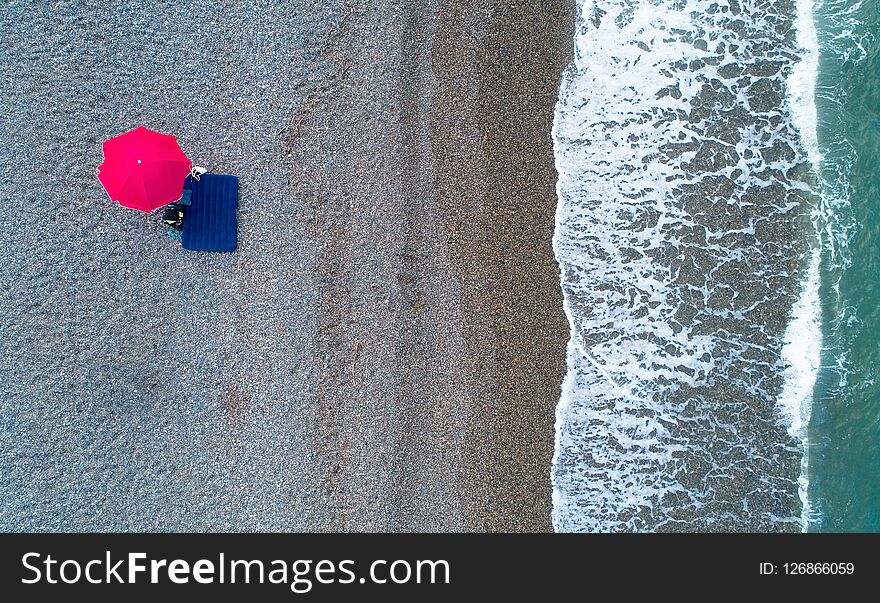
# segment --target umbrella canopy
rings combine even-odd
[[[190,172],[192,164],[180,148],[174,136],[162,134],[141,126],[103,142],[104,161],[98,168],[98,177],[111,199],[126,207],[149,212],[180,198],[185,178]]]

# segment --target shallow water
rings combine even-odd
[[[816,51],[804,36],[803,4],[790,2],[584,0],[575,39],[577,56],[562,83],[554,128],[559,200],[554,246],[561,269],[566,311],[572,327],[567,372],[557,413],[557,437],[553,471],[555,529],[562,531],[674,530],[795,531],[802,529],[808,459],[803,452],[820,339],[817,307],[818,259],[814,224],[818,211],[812,93]]]

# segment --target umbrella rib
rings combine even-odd
[[[149,196],[147,192],[146,187],[145,179],[143,177],[139,178],[140,185],[143,192],[144,197],[143,197],[145,201],[149,202]]]

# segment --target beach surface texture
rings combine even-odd
[[[563,0],[426,2],[325,0],[267,3],[255,1],[174,3],[148,0],[123,5],[11,1],[0,6],[0,138],[0,501],[0,530],[528,531],[552,529],[550,469],[568,329],[551,241],[556,204],[552,125],[561,71],[571,60],[574,4]],[[239,249],[233,254],[189,253],[170,237],[157,219],[111,203],[95,176],[103,140],[139,125],[175,135],[193,163],[240,178]]]

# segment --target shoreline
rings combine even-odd
[[[438,38],[435,50],[441,73],[481,56],[479,67],[464,89],[454,77],[439,79],[440,98],[434,150],[435,161],[454,176],[449,186],[440,185],[441,205],[448,229],[459,243],[451,245],[457,279],[464,284],[466,304],[475,309],[465,356],[474,357],[476,367],[469,383],[486,428],[473,436],[475,444],[486,452],[486,497],[482,528],[491,531],[552,531],[550,470],[555,438],[555,413],[565,368],[565,348],[570,330],[563,312],[558,268],[552,247],[556,202],[556,178],[551,130],[561,73],[571,60],[575,3],[562,0],[539,5],[492,3],[486,23],[466,23],[460,16],[461,5],[451,5],[445,17],[454,25],[446,30],[462,34],[483,25],[482,38],[468,43],[454,35]],[[467,199],[468,167],[464,153],[473,146],[480,146],[480,179],[472,188],[480,196]],[[470,132],[448,135],[467,114],[471,114]]]
[[[564,369],[568,333],[553,246],[556,176],[550,130],[560,74],[570,59],[573,26],[554,29],[569,2],[511,8],[496,2],[446,4],[440,10],[431,2],[410,6],[391,21],[402,23],[397,87],[389,101],[399,119],[388,132],[396,142],[381,170],[399,191],[386,208],[350,208],[355,218],[345,230],[353,238],[332,265],[357,264],[355,249],[380,243],[379,254],[392,259],[378,274],[337,274],[319,296],[329,300],[345,289],[355,302],[318,333],[317,338],[374,351],[387,347],[379,355],[350,362],[335,353],[346,368],[331,366],[317,377],[333,385],[327,389],[352,400],[343,406],[326,405],[314,445],[325,480],[325,496],[333,510],[325,528],[336,530],[457,531],[552,531],[550,470],[554,444],[555,416]],[[363,443],[357,426],[364,417],[362,408],[376,412],[387,434]],[[376,276],[390,294],[387,307],[356,291]],[[348,314],[363,314],[357,336],[339,326]],[[370,236],[354,226],[367,216],[382,230]],[[374,375],[387,374],[387,381],[378,394]],[[385,325],[384,335],[363,328],[364,324]],[[315,362],[332,351],[322,346]],[[368,465],[379,450],[380,463]]]

